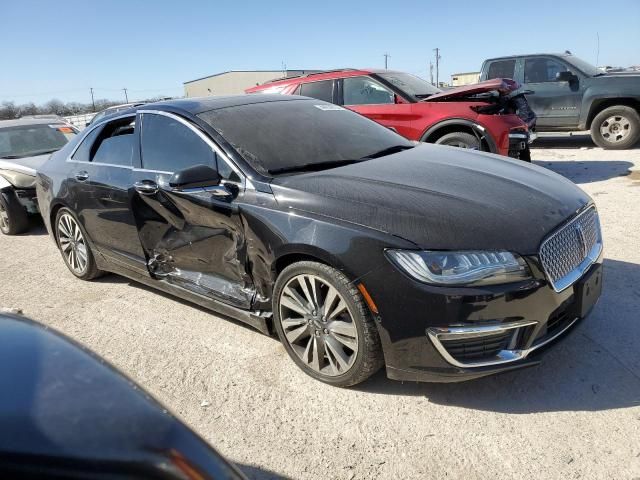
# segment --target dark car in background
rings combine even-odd
[[[51,154],[61,148],[78,133],[77,129],[57,116],[42,116],[0,121],[0,230],[3,234],[12,235],[24,232],[29,226],[29,215],[38,214],[35,186],[36,171]]]
[[[514,82],[497,79],[490,82],[443,91],[420,78],[407,73],[388,70],[366,69],[341,69],[275,80],[246,90],[247,93],[275,93],[307,96],[340,105],[357,112],[393,130],[411,140],[481,150],[530,161],[528,143],[531,138],[529,129],[535,125],[535,116],[526,107],[526,100],[521,96],[515,100],[512,92],[519,87]],[[516,113],[522,113],[525,121],[520,118]]]
[[[426,381],[459,381],[535,364],[539,350],[560,337],[587,315],[599,297],[602,284],[602,241],[597,211],[589,196],[565,178],[542,168],[480,152],[411,142],[391,130],[338,105],[299,96],[249,95],[171,101],[145,105],[102,120],[53,156],[38,172],[38,198],[46,225],[71,273],[86,281],[106,272],[115,272],[252,325],[264,333],[276,332],[293,361],[312,377],[337,386],[357,385],[385,364],[390,379]]]
[[[590,130],[593,141],[600,147],[610,149],[625,149],[633,147],[640,139],[640,72],[605,72],[568,53],[560,54],[538,54],[503,57],[486,60],[482,65],[481,80],[489,80],[495,78],[511,78],[520,83],[530,106],[538,117],[537,131],[563,131]]]

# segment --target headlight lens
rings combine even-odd
[[[439,285],[483,285],[507,283],[524,280],[531,277],[526,264],[520,256],[507,251],[462,251],[458,252],[394,250],[389,249],[386,253],[396,265],[406,273],[415,279],[422,282]]]

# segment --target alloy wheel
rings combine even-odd
[[[88,255],[86,243],[81,230],[75,219],[70,215],[66,213],[59,217],[58,226],[58,237],[61,250],[64,257],[68,265],[75,274],[82,275],[87,268],[88,260]]]
[[[299,358],[310,368],[318,373],[329,376],[343,375],[352,367],[356,359],[358,350],[358,332],[351,313],[344,299],[337,289],[318,276],[307,274],[301,274],[290,279],[283,288],[279,300],[279,315],[282,328],[288,343]]]
[[[9,222],[10,222],[8,213],[2,202],[0,202],[0,230],[6,233],[9,229]]]
[[[600,134],[607,142],[616,143],[624,141],[631,131],[631,123],[626,117],[619,115],[613,115],[604,120],[600,125]]]

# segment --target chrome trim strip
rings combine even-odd
[[[494,359],[475,362],[461,362],[452,357],[441,342],[440,340],[472,338],[490,335],[510,330],[514,330],[514,336],[517,334],[519,329],[536,324],[536,321],[520,321],[496,325],[492,325],[440,328],[432,327],[427,329],[427,334],[430,339],[438,351],[448,363],[454,366],[462,368],[474,368],[500,365],[509,363],[524,359],[532,352],[554,340],[563,334],[575,324],[579,317],[576,317],[557,333],[541,342],[533,345],[527,349],[506,349],[499,352]]]
[[[602,233],[599,216],[597,210],[593,204],[578,214],[569,219],[543,240],[539,248],[538,252],[544,273],[553,289],[557,293],[561,292],[575,283],[598,259],[603,249]],[[573,270],[563,277],[555,281],[551,279],[545,268],[544,262],[542,260],[542,251],[545,245],[555,237],[563,232],[566,227],[575,222],[581,217],[592,211],[595,213],[596,217],[598,233],[598,239],[583,261]]]

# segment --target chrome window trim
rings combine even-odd
[[[499,351],[494,359],[475,362],[461,362],[452,357],[441,342],[440,340],[472,338],[495,334],[510,330],[514,330],[514,335],[518,334],[518,329],[537,324],[537,321],[521,321],[513,322],[497,325],[491,325],[456,327],[447,327],[441,328],[433,327],[427,329],[427,334],[431,341],[438,351],[448,363],[454,366],[462,368],[474,368],[500,365],[509,363],[524,359],[531,353],[559,337],[572,327],[579,320],[579,316],[575,318],[553,335],[537,343],[526,349],[507,349]]]
[[[208,145],[235,173],[239,175],[241,181],[240,183],[226,180],[223,182],[242,186],[246,189],[255,190],[255,188],[249,179],[227,156],[225,152],[203,132],[187,120],[173,113],[164,111],[147,109],[141,109],[136,112],[142,114],[142,118],[144,118],[144,114],[151,114],[163,116],[173,119],[184,125],[192,131]],[[137,171],[154,171],[160,173],[175,173],[173,172],[163,172],[142,168]],[[141,164],[143,165],[142,154],[141,156]],[[142,134],[140,144],[142,147]]]
[[[545,275],[554,291],[558,293],[573,285],[576,281],[580,279],[583,275],[598,259],[603,249],[603,243],[602,234],[599,216],[595,205],[590,205],[581,212],[574,216],[557,228],[543,240],[538,251]],[[560,279],[554,281],[545,270],[541,252],[546,244],[558,235],[562,233],[567,226],[575,222],[581,217],[592,211],[596,214],[598,233],[598,239],[584,259],[576,268]]]

